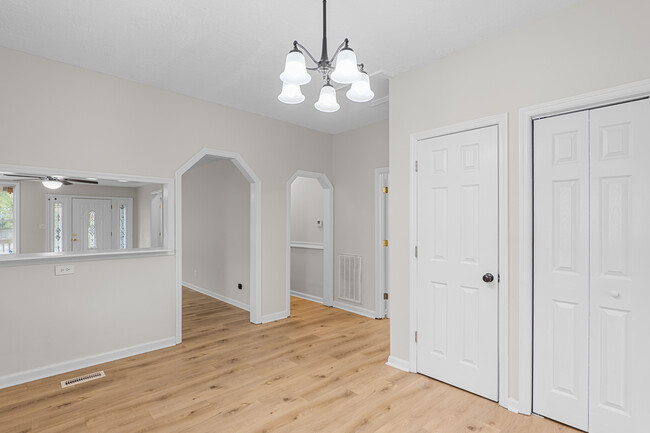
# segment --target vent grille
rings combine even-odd
[[[64,388],[82,383],[94,380],[100,378],[105,377],[104,371],[96,372],[81,376],[65,380],[61,382],[61,387]]]
[[[362,257],[355,255],[339,255],[339,289],[338,298],[340,299],[357,303],[361,303],[361,271]]]

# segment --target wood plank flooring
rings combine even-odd
[[[263,325],[250,325],[248,313],[185,288],[183,295],[183,343],[177,346],[5,389],[0,391],[0,432],[212,432],[378,432],[502,433],[507,432],[545,433],[568,433],[577,431],[549,420],[513,414],[492,402],[420,375],[405,373],[385,365],[389,351],[389,320],[373,320],[297,298],[291,298],[291,318]],[[108,377],[64,389],[60,389],[60,380],[103,369]]]

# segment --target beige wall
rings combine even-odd
[[[323,228],[317,225],[318,220],[322,221],[324,216],[323,203],[323,189],[318,180],[312,178],[298,177],[292,182],[291,189],[291,241],[323,244]],[[317,298],[323,299],[323,250],[306,249],[293,247],[291,251],[291,290]]]
[[[262,182],[262,315],[267,316],[285,311],[286,181],[299,169],[331,174],[331,139],[329,135],[56,62],[0,48],[0,118],[3,125],[0,129],[1,163],[166,178],[173,178],[175,171],[202,148],[207,147],[240,153]],[[36,264],[0,267],[0,360],[0,381],[16,373],[172,337],[175,332],[175,257],[164,257],[73,262],[76,274],[54,277],[54,264]]]
[[[390,132],[390,168],[391,198],[389,211],[391,247],[391,355],[404,360],[409,359],[409,270],[408,266],[409,194],[409,136],[413,133],[495,114],[509,113],[510,213],[510,322],[509,337],[510,395],[517,399],[517,342],[518,262],[517,258],[518,200],[518,110],[523,107],[650,78],[650,58],[648,54],[650,3],[646,0],[588,0],[566,10],[520,29],[506,33],[434,63],[399,76],[391,81]]]
[[[388,166],[388,120],[341,134],[333,137],[333,168],[335,226],[335,251],[334,268],[335,301],[346,302],[338,299],[338,254],[362,255],[362,280],[361,307],[367,310],[375,311],[375,258],[374,169]]]
[[[250,306],[250,184],[230,160],[216,160],[187,171],[182,177],[183,271],[183,281],[215,294],[235,301],[240,304]],[[238,282],[243,284],[242,291],[237,288]]]

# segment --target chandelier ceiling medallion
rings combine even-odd
[[[284,72],[279,76],[283,82],[282,91],[278,98],[282,102],[288,104],[297,104],[304,101],[305,97],[301,92],[300,86],[311,82],[311,76],[307,71],[317,71],[322,77],[325,83],[321,90],[319,99],[314,105],[317,110],[324,112],[337,112],[340,107],[336,100],[336,92],[329,80],[342,84],[352,84],[346,94],[349,100],[356,102],[368,102],[375,96],[370,87],[369,76],[364,70],[364,64],[357,64],[356,54],[349,46],[349,42],[347,38],[341,43],[334,53],[331,60],[328,58],[326,30],[326,0],[323,0],[323,32],[321,58],[317,61],[306,48],[295,40],[293,44],[293,49],[287,54]],[[316,66],[314,67],[307,67],[303,50]]]

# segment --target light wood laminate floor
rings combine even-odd
[[[565,433],[578,431],[545,419],[513,414],[492,402],[420,375],[405,373],[385,365],[389,351],[389,320],[373,320],[297,298],[291,300],[292,318],[263,325],[250,325],[248,313],[188,289],[183,290],[183,343],[177,346],[5,389],[0,391],[0,432],[246,432],[389,432],[500,433],[504,432]],[[61,390],[60,380],[104,369],[107,377]]]

